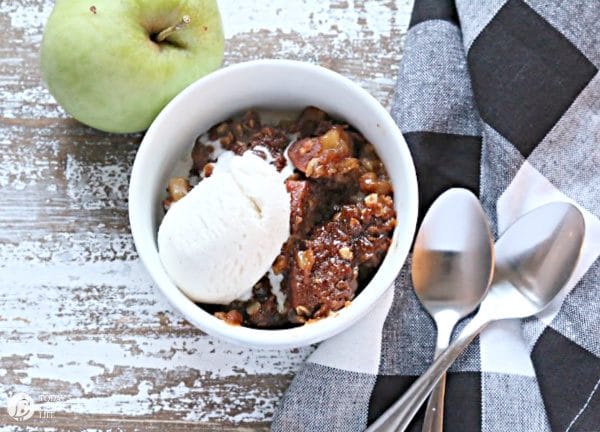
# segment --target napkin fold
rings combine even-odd
[[[568,201],[578,206],[586,220],[586,236],[578,267],[559,298],[541,315],[525,320],[498,323],[484,331],[452,367],[447,380],[445,431],[600,431],[600,189],[600,6],[596,0],[416,0],[406,41],[392,112],[411,150],[418,175],[421,217],[436,197],[451,186],[467,187],[479,196],[497,238],[520,215],[551,201]],[[274,417],[272,431],[360,431],[366,428],[424,372],[433,359],[435,332],[433,322],[419,304],[410,281],[410,256],[394,284],[370,314],[344,333],[321,344],[294,379]],[[409,430],[420,431],[423,409]]]

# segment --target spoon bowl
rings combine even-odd
[[[493,283],[494,288],[481,306],[491,313],[501,310],[497,307],[513,300],[521,307],[510,310],[503,308],[501,318],[522,318],[541,312],[556,296],[569,279],[578,260],[585,230],[585,223],[581,212],[574,206],[564,201],[545,205],[526,214],[511,225],[500,238],[496,245],[496,272]]]
[[[426,214],[415,241],[412,264],[412,278],[415,292],[425,309],[434,317],[440,312],[452,311],[461,318],[474,311],[485,294],[492,279],[494,256],[493,239],[484,213],[478,200],[473,193],[465,189],[454,188],[447,191],[437,199]]]

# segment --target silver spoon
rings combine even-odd
[[[466,347],[486,326],[495,321],[504,319],[523,318],[539,313],[551,303],[571,276],[578,261],[584,237],[585,225],[581,212],[573,205],[566,203],[551,203],[531,211],[512,224],[496,243],[496,257],[495,276],[488,294],[481,304],[479,311],[463,330],[456,340],[437,358],[426,372],[416,380],[404,395],[397,401],[375,422],[368,428],[366,432],[383,431],[405,431],[414,416],[440,378]]]
[[[453,329],[460,320],[474,311],[485,296],[492,279],[494,263],[493,240],[486,217],[476,196],[466,189],[454,188],[445,192],[432,204],[423,221],[415,241],[412,264],[412,279],[416,294],[424,308],[434,319],[437,330],[437,338],[434,359],[449,345]],[[427,406],[422,432],[442,432],[445,385],[445,374],[443,374],[432,393]]]

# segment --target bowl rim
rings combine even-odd
[[[135,157],[129,184],[128,203],[131,232],[139,258],[154,283],[172,306],[194,325],[210,335],[239,345],[257,348],[286,348],[306,346],[324,340],[341,332],[355,323],[372,309],[384,293],[394,285],[394,280],[406,260],[416,228],[418,205],[417,180],[413,161],[407,145],[397,125],[387,110],[369,93],[356,83],[336,72],[314,64],[294,60],[260,59],[236,64],[222,68],[192,83],[172,99],[158,115],[146,133]],[[294,68],[309,74],[318,75],[338,81],[372,108],[380,122],[379,126],[392,134],[391,138],[403,163],[402,174],[408,186],[409,196],[403,196],[403,226],[408,230],[406,238],[412,239],[396,245],[396,268],[392,277],[388,275],[386,283],[376,284],[369,282],[352,303],[332,315],[298,327],[283,329],[259,329],[230,325],[215,317],[198,306],[173,284],[162,267],[158,269],[150,265],[152,253],[159,254],[154,240],[141,233],[144,217],[152,217],[143,213],[138,204],[138,191],[142,190],[144,176],[148,176],[144,161],[152,158],[151,151],[155,135],[164,127],[163,120],[178,110],[179,103],[201,88],[256,67]],[[380,266],[373,278],[381,271]],[[384,261],[391,254],[389,250]]]

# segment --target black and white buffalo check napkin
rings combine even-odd
[[[418,173],[422,214],[442,191],[453,186],[464,186],[477,193],[497,235],[519,216],[549,201],[570,201],[578,206],[586,218],[586,237],[580,262],[562,297],[542,315],[523,321],[506,322],[487,329],[454,365],[448,378],[445,417],[445,431],[547,431],[600,432],[600,183],[600,0],[416,0],[392,112],[410,147]],[[431,364],[434,347],[434,324],[421,308],[410,284],[410,260],[372,313],[348,331],[320,345],[291,384],[274,418],[273,431],[362,431],[376,418]],[[410,429],[420,431],[422,412]]]

